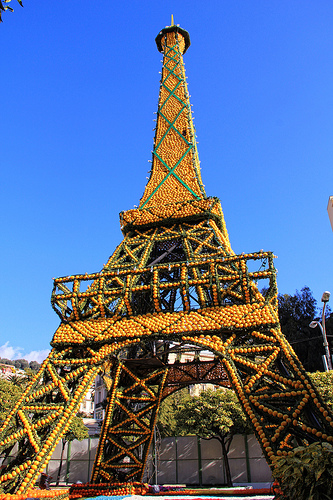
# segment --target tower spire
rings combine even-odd
[[[175,202],[205,199],[206,195],[201,179],[197,148],[189,98],[186,82],[183,56],[190,44],[190,38],[188,32],[174,25],[172,14],[171,19],[171,26],[162,29],[156,38],[157,49],[163,53],[163,63],[159,97],[151,174],[138,208],[142,208]]]

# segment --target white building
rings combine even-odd
[[[16,368],[14,365],[10,365],[2,363],[0,363],[0,378],[3,378],[8,379],[12,376],[14,375],[22,377],[26,374],[24,370]]]
[[[83,424],[87,427],[89,435],[92,436],[98,435],[100,432],[100,427],[101,420],[96,420],[95,413],[95,389],[96,379],[92,385],[89,389],[81,403],[79,411],[83,414]]]
[[[94,398],[94,417],[97,421],[101,422],[104,418],[105,412],[105,403],[107,396],[107,390],[103,379],[99,374],[95,380],[94,385],[94,389],[95,393]]]
[[[87,418],[93,417],[94,415],[94,388],[95,390],[94,383],[89,389],[81,403],[79,412],[84,413]]]

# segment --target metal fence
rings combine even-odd
[[[157,484],[181,484],[206,486],[221,485],[226,484],[221,446],[217,439],[207,440],[201,439],[194,436],[164,438],[158,446],[157,461],[155,462],[151,452],[147,466],[145,481],[155,481],[154,472],[154,462],[157,466]],[[254,435],[236,435],[233,440],[228,455],[232,478],[234,483],[253,483],[268,482],[272,480],[271,472]],[[90,437],[80,442],[74,441],[65,447],[60,478],[61,483],[71,484],[78,481],[89,482],[98,443],[98,438]],[[61,448],[61,443],[59,443],[47,467],[46,472],[56,479],[60,462]]]
[[[157,465],[157,484],[181,484],[207,486],[220,485],[226,484],[225,472],[221,446],[220,442],[216,439],[208,440],[201,439],[194,436],[166,438],[162,440]],[[237,483],[268,482],[272,480],[271,472],[254,435],[236,435],[233,440],[228,454],[228,458],[233,482]],[[148,465],[148,473],[152,476],[153,469],[151,460]]]

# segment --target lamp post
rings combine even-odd
[[[330,296],[330,292],[326,291],[325,291],[322,296],[321,301],[323,302],[322,319],[322,324],[318,321],[312,321],[309,326],[312,328],[319,326],[322,334],[323,339],[323,343],[325,350],[326,354],[325,355],[326,362],[324,365],[325,371],[333,370],[332,369],[332,361],[330,353],[329,345],[327,341],[326,331],[325,318],[325,312],[326,304],[329,300]]]

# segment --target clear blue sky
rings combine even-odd
[[[52,278],[72,274],[99,271],[122,238],[117,214],[139,202],[145,185],[153,141],[153,120],[157,105],[161,64],[154,40],[161,28],[170,24],[170,16],[191,34],[191,46],[184,57],[195,119],[203,177],[207,194],[220,197],[233,249],[236,253],[271,250],[277,255],[279,293],[292,293],[308,284],[319,301],[323,290],[333,290],[333,236],[326,209],[329,196],[333,193],[333,2],[329,0],[250,0],[180,1],[132,0],[128,2],[74,0],[67,2],[25,0],[23,9],[13,0],[14,13],[5,13],[0,27],[2,92],[0,109],[1,139],[0,165],[1,169],[1,328],[0,355],[17,356],[42,358],[59,323],[50,305]]]

